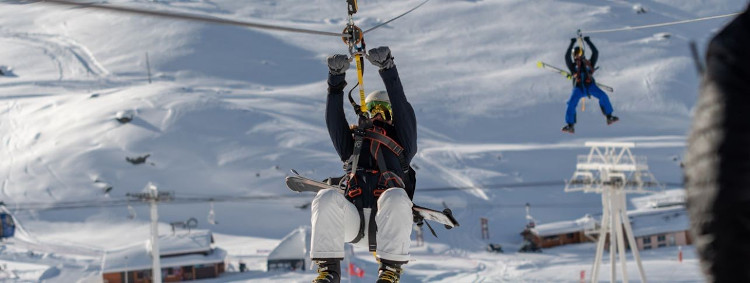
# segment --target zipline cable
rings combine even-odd
[[[713,19],[729,17],[738,15],[741,13],[730,13],[732,14],[727,14],[700,18],[663,23],[647,25],[631,27],[620,28],[614,29],[598,30],[588,31],[583,31],[583,33],[588,34],[604,33],[622,31],[642,29],[649,28],[665,26],[689,23],[708,20]]]
[[[218,24],[230,25],[260,29],[311,34],[316,35],[331,36],[347,38],[351,36],[350,34],[322,31],[273,25],[220,18],[186,13],[159,11],[112,5],[107,5],[96,3],[85,3],[69,0],[42,0],[41,2],[53,4],[108,11],[115,12],[152,16],[176,19],[196,21]],[[363,32],[363,34],[372,31],[406,15],[417,9],[431,0],[426,0],[405,12],[385,22],[370,28]]]
[[[347,37],[350,35],[339,33],[313,30],[287,27],[275,25],[255,23],[235,20],[212,17],[185,13],[157,11],[127,7],[112,5],[106,5],[95,3],[84,3],[66,0],[45,0],[41,2],[84,8],[95,9],[116,12],[153,16],[176,19],[198,21],[210,23],[230,25],[253,28],[291,32],[340,37]]]
[[[419,8],[431,0],[426,0],[421,3],[413,8],[405,12],[400,15],[389,20],[383,23],[379,24],[364,31],[363,34],[365,34],[369,32],[385,25],[408,14],[413,11]]]

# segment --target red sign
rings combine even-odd
[[[353,263],[350,263],[349,266],[349,274],[352,275],[362,278],[364,277],[364,270],[360,268]]]

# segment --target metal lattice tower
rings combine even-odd
[[[646,158],[641,156],[635,157],[630,149],[635,147],[635,143],[599,142],[586,142],[584,146],[591,147],[589,154],[578,156],[576,169],[571,179],[566,185],[565,192],[601,193],[603,209],[601,223],[598,233],[597,247],[595,259],[591,274],[591,282],[597,282],[599,278],[599,272],[606,240],[608,236],[610,240],[609,249],[611,271],[610,276],[611,282],[616,282],[616,257],[618,253],[622,271],[623,282],[628,282],[625,241],[626,237],[639,270],[641,282],[647,282],[627,213],[626,198],[626,193],[653,193],[654,189],[661,187],[653,175],[649,172]]]

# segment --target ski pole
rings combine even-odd
[[[582,110],[580,111],[584,112],[585,111],[586,99],[584,96],[582,99],[581,97],[582,103]]]

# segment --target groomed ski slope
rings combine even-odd
[[[486,242],[479,238],[479,217],[490,217],[490,242],[502,243],[507,253],[518,249],[527,201],[539,223],[573,219],[600,211],[598,195],[564,193],[561,186],[512,188],[497,185],[561,181],[572,174],[576,155],[585,153],[585,140],[633,141],[639,144],[633,153],[647,156],[651,170],[660,181],[679,183],[682,178],[679,164],[699,82],[686,44],[695,39],[703,51],[707,41],[729,18],[660,28],[591,35],[600,52],[597,80],[616,88],[609,96],[621,121],[608,128],[594,100],[587,100],[585,113],[579,110],[576,136],[559,133],[571,84],[559,75],[535,67],[538,60],[563,67],[564,48],[576,30],[619,28],[737,12],[747,6],[747,0],[711,0],[687,3],[678,0],[612,1],[458,1],[434,0],[413,13],[367,35],[368,48],[390,45],[404,85],[419,120],[418,189],[462,186],[475,189],[417,193],[415,203],[431,207],[451,206],[462,227],[447,232],[438,226],[439,240],[426,235],[430,252],[415,250],[415,262],[404,281],[470,281],[476,273],[487,281],[567,281],[559,269],[573,266],[571,281],[593,261],[593,245],[556,249],[542,255],[505,254],[483,261]],[[282,182],[290,168],[317,179],[342,173],[340,164],[328,137],[323,118],[327,55],[347,52],[339,38],[271,32],[24,3],[3,3],[0,12],[0,65],[12,68],[15,77],[0,77],[0,181],[0,199],[9,204],[48,203],[120,199],[152,182],[179,196],[289,195]],[[215,203],[217,226],[206,223],[210,203],[162,205],[160,209],[161,223],[199,218],[199,227],[234,237],[279,239],[300,225],[309,225],[310,210],[295,208],[309,202],[309,195],[293,199]],[[129,220],[126,206],[65,210],[26,210],[8,206],[42,246],[62,243],[99,249],[131,241],[115,231],[131,226],[147,231],[147,209],[136,205],[136,220]],[[334,32],[343,29],[346,14],[344,1],[148,1],[112,0],[112,4],[201,14]],[[656,281],[700,281],[696,260],[690,259],[678,266],[673,265],[674,251],[663,249],[646,258],[648,277]],[[362,1],[356,23],[364,28],[383,22],[416,5],[419,1]],[[241,280],[309,281],[310,274],[257,274]],[[365,90],[382,89],[374,66],[366,65]],[[133,122],[123,125],[113,119],[121,110],[136,113]],[[135,166],[124,159],[150,154],[147,163]],[[146,52],[149,58],[153,83],[147,83]],[[649,12],[636,15],[633,6],[640,3]],[[83,278],[89,273],[69,270],[62,273]],[[110,235],[94,242],[85,234]],[[353,68],[347,76],[351,88],[356,80]],[[63,258],[67,251],[44,251]],[[418,266],[440,257],[447,259]],[[471,261],[482,261],[482,269]],[[656,36],[667,31],[669,38]]]

